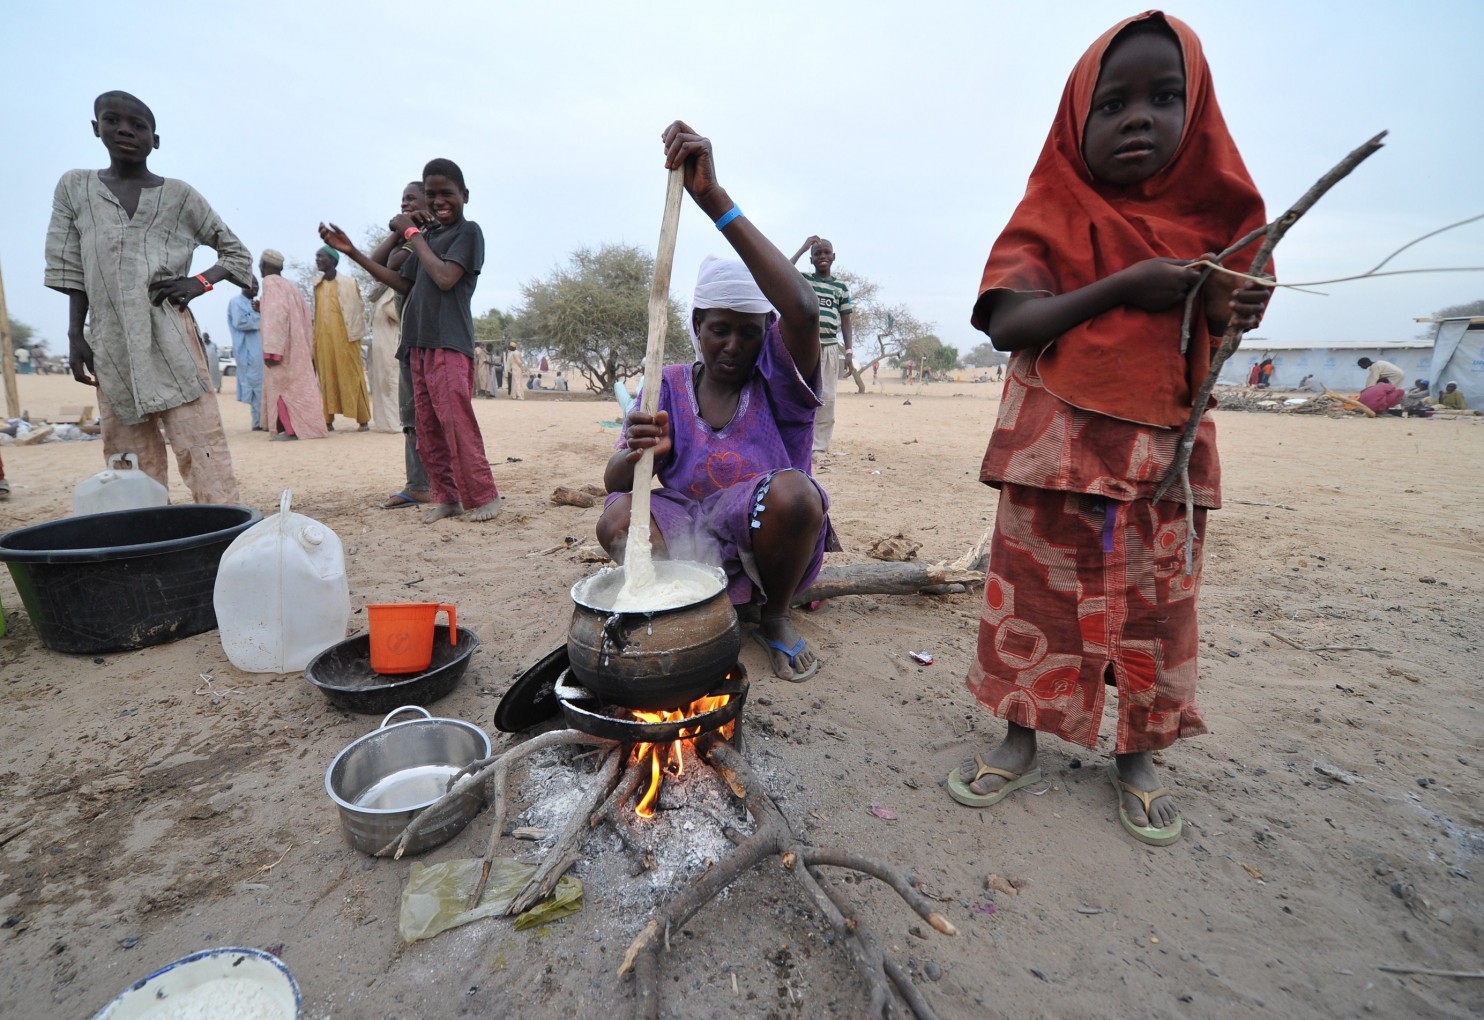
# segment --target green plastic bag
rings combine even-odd
[[[493,862],[490,877],[479,903],[470,910],[464,906],[477,880],[482,862],[477,859],[461,859],[428,865],[414,861],[402,894],[398,925],[401,936],[408,943],[429,938],[449,929],[483,918],[502,914],[535,873],[537,866],[500,858]],[[559,880],[553,894],[516,918],[515,929],[524,930],[580,912],[583,889],[581,881],[569,873]]]

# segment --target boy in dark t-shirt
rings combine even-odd
[[[434,506],[423,519],[428,523],[466,513],[474,521],[491,520],[502,506],[472,406],[475,372],[471,299],[484,258],[484,240],[479,226],[462,215],[469,196],[460,167],[448,159],[433,159],[424,168],[423,181],[430,214],[401,214],[390,223],[412,246],[413,254],[397,272],[380,265],[358,250],[340,227],[321,224],[320,233],[326,244],[348,255],[379,281],[408,297],[402,311],[402,334],[398,357],[409,361],[414,387],[418,452],[427,471]]]

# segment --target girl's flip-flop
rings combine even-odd
[[[955,768],[948,776],[947,787],[950,796],[959,803],[969,807],[980,808],[991,806],[1017,790],[1042,781],[1042,775],[1039,767],[1023,774],[1019,774],[986,765],[979,753],[974,755],[977,768],[976,775],[965,781],[959,768]],[[985,794],[976,793],[970,785],[987,775],[999,776],[1006,781],[999,790]]]
[[[821,664],[817,657],[812,665],[801,673],[795,665],[797,658],[806,648],[806,641],[802,636],[792,648],[780,642],[769,638],[759,631],[753,631],[754,640],[766,649],[776,650],[787,657],[790,668],[793,672],[789,678],[778,677],[789,682],[800,683],[807,681],[817,674]]]
[[[1142,803],[1146,818],[1149,818],[1151,802],[1168,794],[1167,788],[1161,787],[1153,791],[1145,792],[1121,780],[1116,765],[1109,765],[1107,771],[1109,778],[1118,794],[1119,819],[1124,829],[1137,840],[1152,846],[1169,846],[1180,838],[1183,828],[1183,819],[1177,816],[1171,824],[1162,828],[1137,825],[1131,821],[1123,802],[1122,796],[1125,792],[1134,796]]]

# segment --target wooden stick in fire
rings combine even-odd
[[[648,308],[648,333],[644,377],[640,410],[651,415],[657,410],[663,373],[669,306],[669,291],[681,205],[684,192],[683,165],[669,170],[660,236],[657,248]],[[647,587],[654,582],[650,529],[650,495],[654,456],[652,449],[645,449],[635,467],[631,495],[631,519],[624,557],[625,579],[621,595]]]

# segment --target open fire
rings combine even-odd
[[[703,731],[700,726],[688,727],[682,726],[677,739],[667,742],[645,742],[634,745],[630,758],[631,763],[642,766],[647,758],[651,772],[650,785],[635,807],[636,814],[645,818],[652,817],[665,772],[672,769],[675,775],[684,775],[685,753],[695,754],[695,739]],[[700,697],[684,708],[658,711],[630,710],[632,717],[639,721],[650,723],[678,723],[723,707],[731,700],[731,694]],[[719,732],[724,739],[731,740],[736,723],[734,719],[721,727]]]

